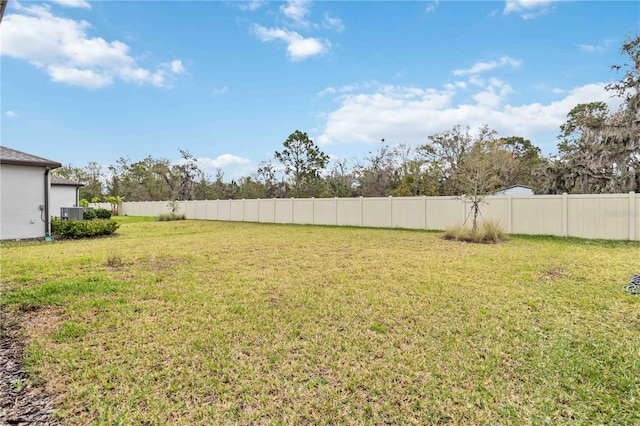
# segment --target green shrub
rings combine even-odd
[[[446,229],[443,238],[449,240],[454,240],[477,243],[498,243],[508,240],[507,235],[504,231],[500,223],[493,221],[486,221],[474,230],[469,226],[456,225]]]
[[[62,220],[55,218],[51,221],[53,235],[61,239],[71,239],[88,238],[97,236],[113,234],[118,228],[120,224],[110,219],[105,219],[85,220],[81,221],[77,220]]]
[[[95,210],[91,209],[88,209],[83,212],[83,220],[92,220],[96,218],[96,214]]]
[[[98,208],[100,209],[95,209],[96,217],[100,219],[111,219],[112,215],[112,211],[108,209],[102,208]]]
[[[186,218],[185,214],[166,213],[168,214],[161,214],[156,217],[156,220],[161,221],[162,221],[185,220]]]

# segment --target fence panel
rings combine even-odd
[[[195,219],[202,220],[206,219],[207,200],[198,200],[196,201],[195,202]]]
[[[391,197],[387,197],[385,198],[364,198],[363,201],[362,222],[362,226],[369,227],[392,227],[391,218]]]
[[[291,199],[277,199],[269,200],[271,204],[270,203],[273,218],[272,221],[276,223],[297,223],[294,220],[294,199],[290,198]]]
[[[391,207],[390,211],[391,217],[391,226],[393,227],[411,229],[425,229],[426,225],[426,205],[425,203],[426,197],[402,197],[390,199]]]
[[[479,223],[483,220],[494,221],[503,226],[505,230],[508,228],[509,222],[509,202],[512,197],[506,196],[494,196],[488,197],[480,204],[480,214],[482,215],[479,219]],[[468,208],[470,209],[472,205],[468,204]]]
[[[586,238],[596,238],[629,239],[629,200],[616,194],[610,195],[570,195],[568,199],[568,235]]]
[[[294,199],[293,219],[293,223],[300,224],[314,224],[314,209],[313,207],[314,199]]]
[[[319,199],[314,199],[313,207],[314,209],[314,224],[319,225],[336,225],[336,207],[337,209],[336,202],[337,199],[333,198],[323,198]]]
[[[207,200],[206,203],[206,215],[205,219],[208,220],[217,220],[218,216],[218,201],[214,200]]]
[[[260,200],[254,199],[247,199],[243,200],[244,204],[244,221],[253,222],[259,222],[259,215],[260,213],[259,208],[259,204]]]
[[[511,200],[511,228],[510,233],[536,235],[550,235],[563,236],[562,224],[563,210],[563,201],[561,196],[514,196]]]
[[[230,204],[229,200],[218,200],[217,203],[218,203],[218,207],[217,220],[222,220],[226,221],[230,220]]]
[[[229,219],[227,220],[234,221],[244,221],[244,205],[243,200],[228,200],[229,206]]]
[[[433,230],[443,230],[451,226],[462,224],[466,217],[467,209],[460,199],[452,197],[427,197],[426,202],[426,229]]]
[[[196,219],[196,201],[185,201],[181,203],[183,205],[185,217],[189,219]]]
[[[362,208],[363,198],[339,198],[337,204],[337,210],[336,214],[337,220],[337,225],[342,226],[362,226],[361,219],[362,221]]]

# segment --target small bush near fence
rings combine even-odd
[[[83,211],[83,220],[92,220],[96,218],[96,214],[95,210],[91,209],[90,209]]]
[[[99,208],[94,210],[97,218],[100,219],[111,219],[112,215],[112,211],[108,209],[103,208]]]
[[[185,214],[179,214],[170,213],[166,214],[160,214],[155,218],[159,221],[168,221],[181,220],[185,220],[186,218]]]
[[[63,239],[71,239],[88,238],[92,237],[112,234],[119,228],[120,224],[110,219],[105,219],[85,220],[81,221],[77,220],[61,220],[57,218],[53,218],[51,223],[53,236]]]
[[[83,216],[83,220],[104,219],[110,219],[112,215],[112,213],[110,210],[102,208],[98,208],[100,209],[88,209],[84,211]]]

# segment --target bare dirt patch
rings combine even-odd
[[[543,270],[540,274],[540,279],[543,281],[552,281],[560,279],[571,279],[571,274],[563,268],[558,266],[550,266]]]
[[[55,396],[45,392],[42,386],[32,379],[23,367],[23,360],[26,341],[21,324],[25,321],[25,316],[34,316],[37,307],[25,307],[28,312],[13,312],[5,308],[0,311],[0,425],[37,425],[52,426],[61,424],[53,416],[56,401]]]

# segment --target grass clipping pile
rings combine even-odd
[[[61,424],[52,417],[55,401],[54,397],[43,392],[41,388],[34,384],[25,371],[22,363],[24,352],[24,343],[20,328],[15,314],[9,312],[3,308],[0,314],[0,425],[32,425],[55,426]]]
[[[446,229],[442,238],[446,240],[451,240],[475,243],[485,243],[487,244],[503,242],[508,240],[507,235],[504,231],[502,226],[498,223],[493,221],[486,221],[474,228],[470,226],[460,225],[454,226]]]

